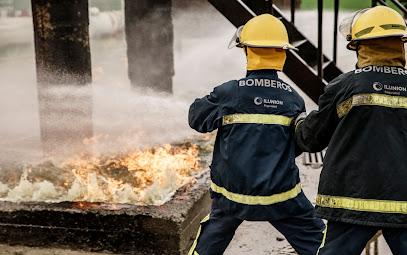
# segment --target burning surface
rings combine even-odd
[[[202,169],[199,155],[199,150],[196,144],[188,143],[181,146],[174,146],[167,144],[162,147],[139,149],[117,153],[113,155],[78,155],[62,160],[57,163],[46,161],[36,165],[15,166],[3,166],[0,172],[0,199],[4,201],[43,201],[48,202],[71,201],[80,201],[114,203],[122,203],[146,205],[160,205],[168,201],[177,189],[184,185],[195,181],[195,176],[199,174]]]

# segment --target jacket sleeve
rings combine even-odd
[[[190,127],[201,133],[211,132],[216,129],[221,125],[222,116],[220,112],[220,106],[222,98],[221,91],[217,86],[210,94],[202,98],[195,100],[190,107],[189,112],[188,118]]]
[[[338,85],[336,84],[341,81],[339,79],[332,81],[332,83],[327,85],[323,94],[319,97],[318,104],[318,109],[311,112],[305,119],[301,120],[297,123],[295,128],[296,136],[296,141],[298,145],[303,151],[312,152],[317,152],[321,151],[327,147],[339,121],[336,109],[335,98]]]
[[[298,112],[294,118],[298,118],[304,114],[306,114],[306,110],[305,103],[303,99],[300,95],[296,93],[299,96],[297,97],[301,100],[298,100]],[[295,157],[296,157],[300,156],[303,152],[302,148],[295,142]],[[295,122],[293,122],[292,125],[292,131],[294,134],[295,136]]]

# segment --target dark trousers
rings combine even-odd
[[[233,237],[237,228],[244,221],[230,215],[226,215],[217,205],[216,199],[213,199],[211,212],[201,223],[201,227],[189,254],[194,255],[221,255],[226,249]],[[322,220],[314,217],[314,211],[312,210],[307,213],[292,217],[270,222],[279,232],[283,234],[299,255],[315,255],[322,242],[323,234],[325,226]]]
[[[360,255],[368,242],[380,229],[391,250],[394,255],[407,255],[407,229],[397,228],[387,228],[366,226],[350,224],[332,221],[328,221],[325,235],[323,243],[323,247],[320,248],[318,255]]]

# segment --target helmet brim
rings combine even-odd
[[[241,47],[245,46],[249,47],[258,48],[272,48],[285,49],[285,50],[289,49],[296,50],[298,51],[299,50],[292,45],[288,43],[284,43],[279,41],[266,41],[268,42],[260,41],[251,41],[244,43],[240,43]],[[269,45],[274,45],[272,46]]]
[[[357,44],[358,42],[367,40],[384,38],[393,37],[400,37],[403,42],[405,43],[407,38],[407,34],[403,33],[400,34],[384,35],[369,36],[368,38],[361,38],[355,39],[351,41],[347,44],[347,49],[350,50],[356,51],[357,49]]]

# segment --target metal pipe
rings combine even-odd
[[[386,2],[382,0],[378,0],[376,1],[385,6],[388,6]]]
[[[322,66],[323,62],[322,45],[322,21],[323,15],[322,17],[323,7],[323,0],[318,0],[318,40],[317,59],[317,67],[318,75],[322,80],[323,76],[323,70]]]
[[[295,18],[295,8],[296,8],[295,4],[295,0],[291,0],[291,7],[290,5],[291,9],[291,23],[294,24]]]
[[[391,0],[391,2],[392,2],[400,9],[405,13],[403,14],[407,14],[407,10],[405,6],[403,6],[400,2],[395,0]]]
[[[271,14],[272,15],[274,15],[273,4],[273,0],[265,0],[266,2],[266,8],[267,12]]]
[[[274,0],[269,0],[270,2],[270,12],[273,16],[274,14],[273,1]]]
[[[339,4],[339,0],[335,0],[334,3],[334,30],[333,47],[333,61],[336,65],[337,55],[337,43],[338,25],[338,20]]]

